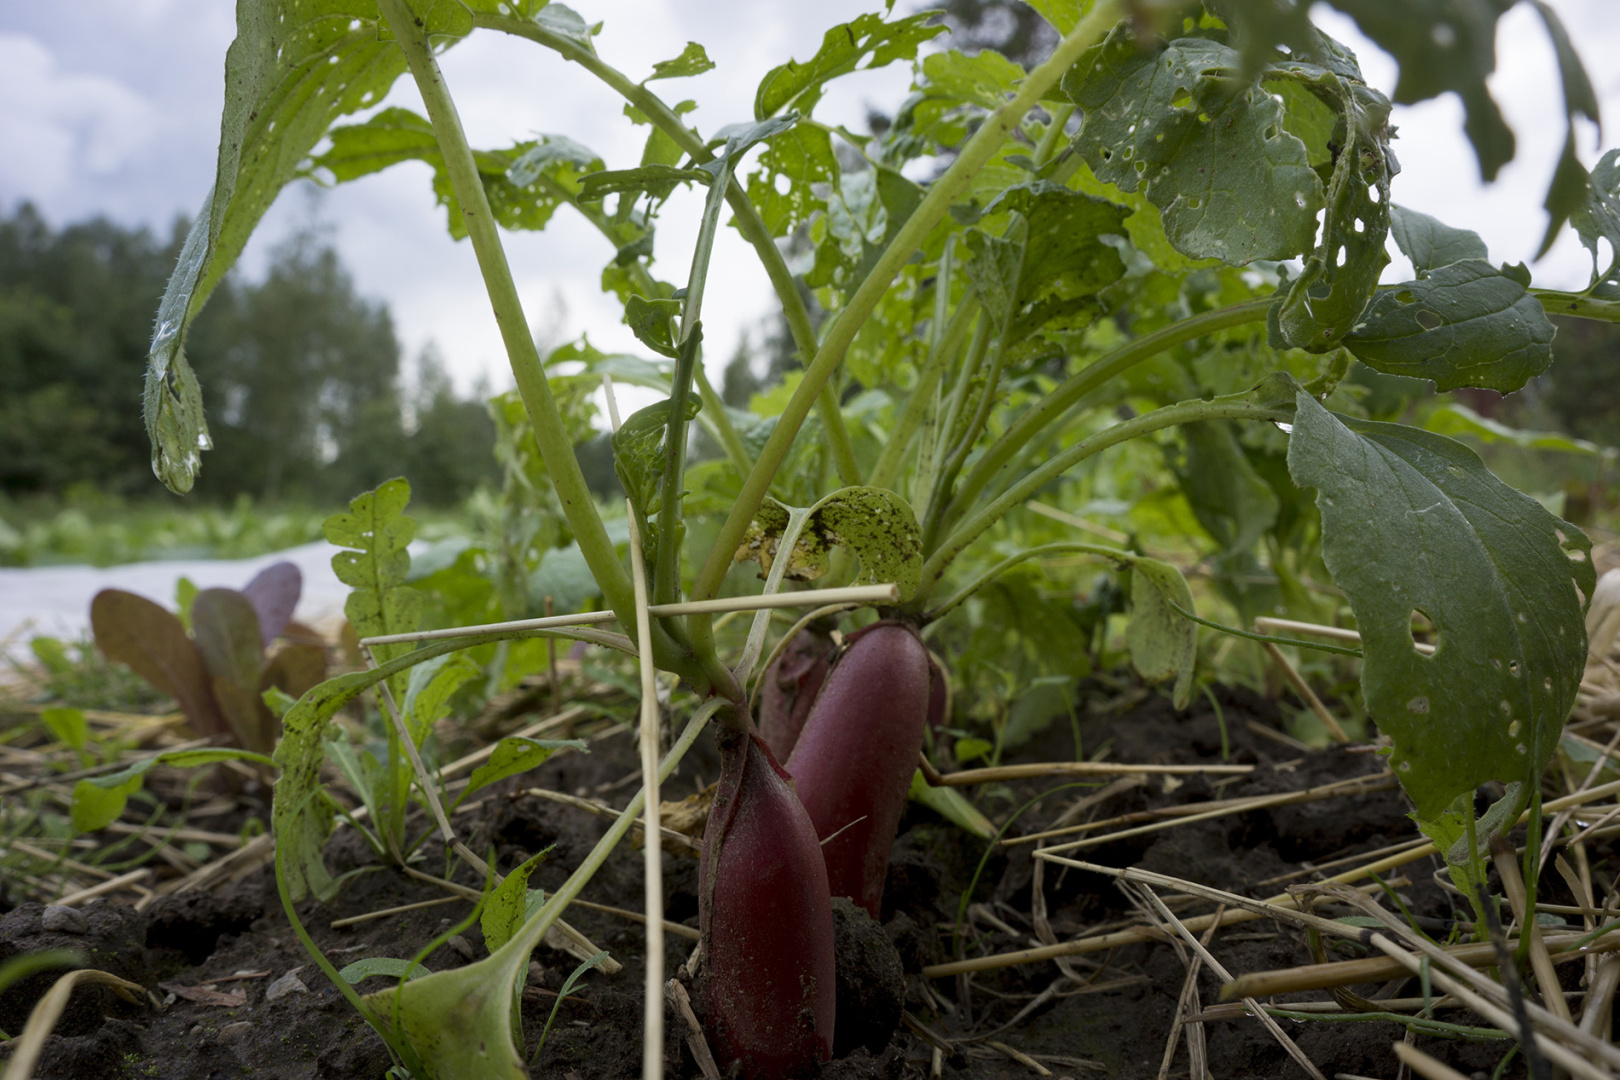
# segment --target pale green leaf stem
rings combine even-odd
[[[1111,560],[1119,564],[1126,564],[1136,557],[1133,553],[1115,548],[1082,542],[1057,542],[1023,550],[1007,556],[980,574],[949,598],[927,612],[924,617],[929,623],[942,618],[969,599],[984,586],[1020,564],[1031,559],[1070,554],[1090,554]]]
[[[926,196],[897,233],[828,332],[797,391],[792,395],[720,532],[692,589],[693,600],[714,596],[750,521],[766,495],[772,480],[815,399],[837,369],[854,338],[902,268],[967,187],[974,176],[1002,146],[1006,138],[1028,112],[1054,86],[1083,51],[1102,38],[1121,15],[1118,0],[1103,0],[1060,42],[1048,60],[1031,72],[1013,98],[988,116],[946,172],[931,185]],[[701,616],[692,619],[693,638],[700,648],[712,638],[709,619]]]
[[[1056,455],[1011,486],[1007,491],[960,522],[926,559],[913,606],[921,607],[952,560],[1005,514],[1038,492],[1041,488],[1083,460],[1107,448],[1151,432],[1181,424],[1218,419],[1287,420],[1291,411],[1251,400],[1197,400],[1160,408],[1098,432]]]
[[[710,162],[714,156],[700,137],[654,93],[604,62],[590,49],[535,22],[511,16],[475,13],[474,24],[535,41],[576,62],[623,96],[698,164]],[[734,181],[727,186],[726,198],[736,217],[736,226],[758,255],[781,304],[795,344],[806,361],[817,352],[817,336],[797,285],[772,236],[740,183]],[[840,480],[848,486],[861,483],[848,432],[830,385],[817,397],[817,407]]]
[[[1124,344],[1073,375],[1043,397],[1007,429],[975,463],[954,496],[947,524],[957,519],[1031,440],[1056,422],[1075,404],[1131,367],[1162,352],[1208,334],[1263,320],[1274,298],[1267,296],[1192,316]]]
[[[453,101],[418,20],[406,0],[379,0],[379,7],[395,34],[426,105],[484,280],[520,394],[533,421],[532,428],[567,521],[609,606],[617,613],[623,625],[633,625],[634,604],[630,579],[608,536],[570,444],[524,312],[472,152]],[[653,630],[660,665],[700,688],[709,685],[703,669],[660,628]]]
[[[912,439],[935,401],[936,391],[946,368],[953,362],[978,311],[977,302],[965,299],[951,316],[949,322],[931,350],[904,405],[897,418],[868,481],[869,486],[891,488],[898,478],[901,466]]]

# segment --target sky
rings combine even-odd
[[[224,53],[233,35],[233,5],[222,0],[86,0],[75,4],[0,4],[0,211],[31,200],[55,227],[99,215],[166,234],[177,215],[196,213],[212,181],[219,128]],[[259,274],[276,242],[305,227],[329,236],[365,296],[388,302],[409,356],[432,344],[463,391],[483,380],[496,389],[512,382],[469,244],[450,241],[431,193],[427,166],[407,164],[331,190],[300,182],[283,191],[242,259],[244,273]],[[1401,173],[1393,183],[1394,201],[1481,233],[1497,261],[1530,260],[1546,226],[1541,204],[1564,129],[1556,63],[1538,16],[1522,2],[1500,19],[1492,89],[1518,139],[1519,157],[1487,188],[1461,130],[1462,109],[1453,95],[1394,110]],[[718,67],[702,76],[653,84],[666,99],[698,102],[689,120],[705,133],[752,116],[753,91],[765,72],[789,56],[807,60],[827,28],[882,5],[876,0],[574,0],[586,19],[605,23],[596,47],[605,60],[638,80],[693,40],[702,43]],[[636,164],[646,131],[624,121],[618,95],[545,49],[496,34],[476,34],[441,59],[473,146],[502,147],[540,133],[567,135],[601,153],[611,168]],[[612,252],[590,226],[564,209],[541,234],[504,234],[528,318],[542,342],[559,343],[586,331],[600,348],[635,348],[614,302],[600,293],[597,274]],[[714,254],[703,319],[711,371],[724,364],[745,332],[757,336],[774,303],[764,274],[734,230],[723,229]],[[1551,0],[1584,57],[1611,127],[1603,146],[1591,124],[1580,127],[1582,160],[1593,164],[1620,124],[1620,27],[1609,0]],[[908,91],[910,69],[898,65],[833,82],[816,117],[863,131],[868,104],[891,112]],[[667,280],[685,281],[702,195],[677,191],[661,217],[655,271]],[[1323,28],[1356,50],[1369,83],[1391,94],[1398,68],[1347,20],[1319,3],[1314,13]],[[1585,250],[1569,234],[1533,269],[1537,285],[1583,288],[1591,265]],[[383,104],[423,109],[407,76]],[[1385,279],[1410,277],[1410,266],[1397,257]]]

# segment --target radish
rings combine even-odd
[[[711,1043],[724,1062],[734,1062],[746,1080],[773,1080],[810,1074],[831,1056],[836,1010],[836,988],[831,894],[814,827],[768,748],[757,736],[722,727],[717,734],[722,756],[721,774],[706,830],[700,866],[700,917],[703,959],[702,991]]]
[[[820,839],[833,896],[848,896],[877,918],[889,856],[917,763],[930,710],[931,682],[929,655],[913,627],[886,620],[855,632],[823,685],[786,767]]]
[[[761,682],[760,699],[759,733],[779,762],[787,760],[795,746],[818,693],[830,669],[837,650],[831,634],[814,627],[807,627],[793,638],[767,669]]]

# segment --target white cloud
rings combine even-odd
[[[0,144],[8,148],[0,160],[0,202],[30,197],[51,213],[82,213],[96,204],[116,206],[118,182],[154,152],[165,131],[166,121],[154,103],[121,82],[105,76],[63,71],[49,47],[32,37],[0,34],[0,100],[7,104],[0,112]]]

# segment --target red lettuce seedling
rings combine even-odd
[[[281,562],[262,571],[240,591],[215,587],[197,592],[191,604],[191,636],[177,616],[150,600],[119,589],[103,589],[91,602],[91,624],[97,644],[109,659],[124,663],[162,693],[174,696],[192,729],[199,735],[229,734],[241,747],[267,754],[275,745],[280,725],[262,698],[272,686],[296,698],[325,678],[326,657],[319,645],[291,641],[268,653],[270,644],[294,625],[288,621],[301,593],[301,575],[294,564]]]
[[[838,649],[829,633],[811,625],[792,639],[766,670],[761,683],[759,715],[759,733],[778,761],[786,761],[793,751],[819,691],[827,676]]]
[[[774,1080],[808,1074],[831,1056],[836,1008],[833,928],[828,880],[813,824],[763,741],[729,727],[718,734],[723,763],[700,862],[700,916],[704,961],[701,988],[711,1041],[722,1059],[736,1063],[747,1080]]]
[[[890,851],[919,758],[931,697],[928,653],[914,629],[902,623],[881,622],[855,632],[824,684],[786,767],[821,840],[832,895],[849,897],[877,918]]]

